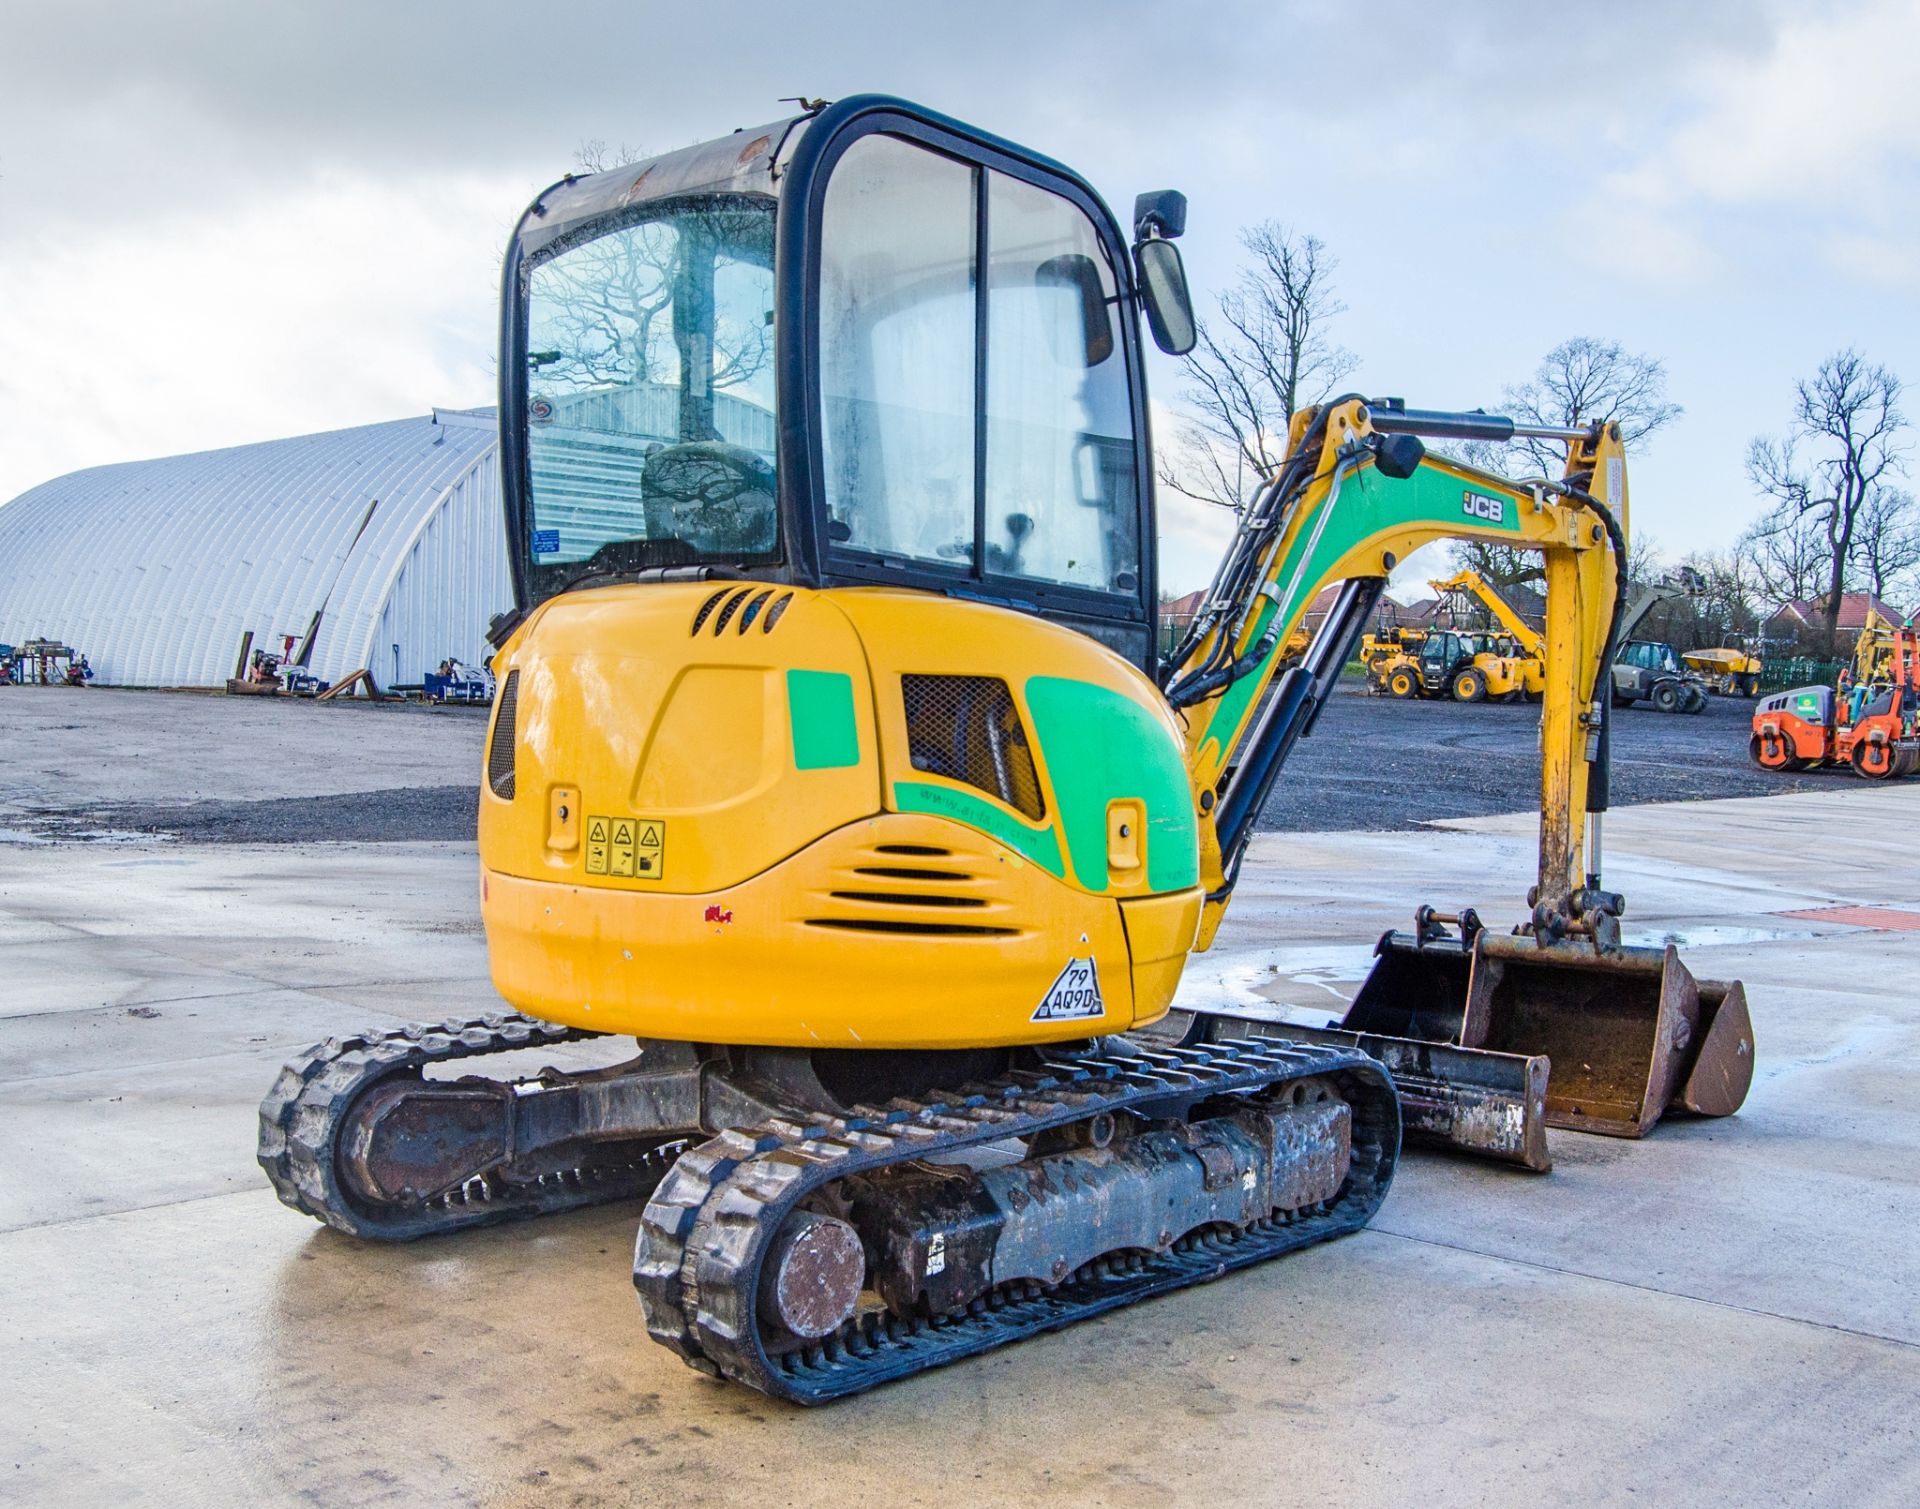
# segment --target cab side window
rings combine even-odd
[[[836,164],[826,192],[819,311],[823,451],[829,534],[838,543],[887,556],[969,567],[974,556],[976,351],[975,168],[878,133],[857,140]]]
[[[834,164],[824,198],[819,304],[819,365],[829,548],[922,565],[972,578],[1073,587],[1134,596],[1140,589],[1139,497],[1126,347],[1121,337],[1118,281],[1093,222],[1069,199],[1019,178],[958,160],[901,138],[876,133],[856,140]]]
[[[1076,206],[1034,185],[997,173],[988,173],[989,232],[985,557],[989,572],[1110,590],[1131,591],[1137,582],[1137,503],[1129,389],[1116,323],[1118,289],[1092,225]]]

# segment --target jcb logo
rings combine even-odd
[[[1467,490],[1463,495],[1463,511],[1466,515],[1496,524],[1503,523],[1505,500],[1492,496]]]

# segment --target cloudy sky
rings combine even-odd
[[[1338,340],[1362,359],[1355,386],[1433,407],[1490,406],[1558,340],[1593,334],[1661,358],[1686,417],[1636,458],[1634,526],[1672,553],[1728,545],[1758,509],[1741,467],[1748,439],[1785,426],[1793,381],[1848,344],[1920,382],[1920,0],[1617,0],[1605,7],[1547,6],[1535,0],[1379,0],[1360,8],[1290,3],[834,3],[468,3],[0,0],[0,500],[76,468],[491,402],[498,254],[518,210],[592,138],[659,152],[785,114],[779,96],[896,92],[982,124],[1079,166],[1124,215],[1136,190],[1176,185],[1191,196],[1188,267],[1203,303],[1233,276],[1238,226],[1271,217],[1320,236],[1340,259]],[[1198,585],[1212,522],[1182,508],[1165,521],[1169,586]],[[1178,398],[1178,367],[1156,359],[1155,398]]]

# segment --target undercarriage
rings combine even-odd
[[[1184,1047],[1116,1036],[1041,1050],[938,1053],[731,1049],[646,1041],[627,1063],[576,1073],[548,1069],[522,1080],[430,1076],[466,1059],[583,1039],[592,1035],[509,1014],[326,1042],[285,1069],[261,1108],[260,1160],[284,1202],[355,1236],[401,1241],[495,1221],[645,1197],[633,1273],[651,1334],[694,1367],[799,1403],[820,1403],[1265,1260],[1365,1225],[1389,1187],[1401,1138],[1393,1084],[1374,1060],[1351,1048],[1251,1039]]]

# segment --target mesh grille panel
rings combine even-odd
[[[1004,680],[992,677],[903,675],[902,690],[910,739],[910,757],[914,768],[962,782],[993,795],[1030,819],[1038,820],[1046,814],[1027,733]]]
[[[508,674],[500,690],[494,726],[488,752],[487,769],[488,781],[493,792],[502,799],[513,800],[516,787],[515,754],[517,726],[517,691],[518,669]]]
[[[693,619],[690,635],[697,635],[715,608],[728,594],[729,589],[724,588],[710,595],[703,603]]]

